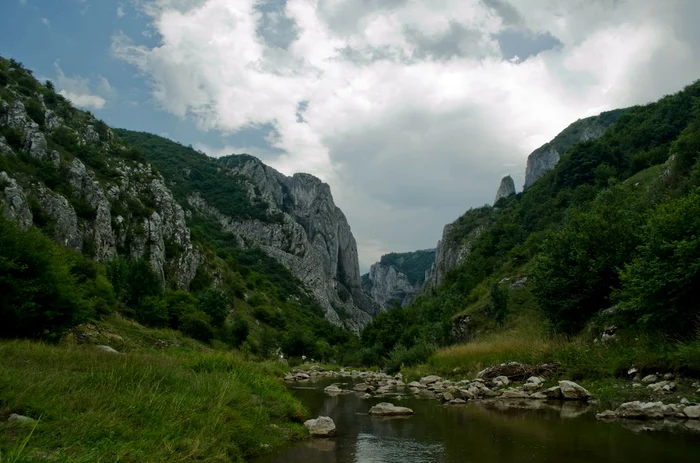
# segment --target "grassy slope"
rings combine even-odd
[[[48,455],[60,461],[111,461],[162,462],[175,460],[242,461],[271,447],[301,437],[304,432],[300,424],[306,413],[301,404],[288,393],[275,374],[280,372],[279,364],[246,362],[238,353],[215,351],[169,330],[148,330],[117,317],[81,330],[81,337],[96,342],[108,341],[125,352],[119,355],[105,353],[90,345],[65,342],[60,346],[26,341],[0,341],[0,447],[6,460],[12,461],[12,450],[32,429],[8,425],[6,420],[10,413],[18,413],[40,419],[20,462],[38,460]]]

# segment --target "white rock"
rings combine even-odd
[[[644,383],[653,383],[658,381],[658,377],[655,375],[651,374],[644,377],[641,381]]]
[[[683,407],[683,412],[688,418],[693,419],[700,419],[700,407],[699,405],[696,405],[692,406],[688,406],[684,408]]]
[[[331,418],[326,416],[320,416],[316,419],[307,420],[304,425],[309,431],[312,436],[321,437],[333,437],[336,433],[336,428],[335,424]]]
[[[662,402],[651,402],[647,403],[636,401],[621,404],[616,411],[619,417],[629,419],[663,419],[667,408]]]
[[[559,381],[559,386],[561,390],[562,395],[565,399],[572,400],[588,400],[591,396],[590,392],[581,386],[574,382],[565,380],[563,381]]]
[[[26,416],[12,413],[8,419],[8,423],[12,423],[20,425],[27,425],[35,423],[36,420],[32,418]]]
[[[408,416],[414,413],[412,409],[405,407],[396,406],[391,403],[387,403],[383,402],[376,405],[372,407],[369,411],[369,415],[380,416]]]
[[[434,375],[430,375],[420,379],[420,383],[427,386],[428,385],[441,381],[442,379],[441,377]]]
[[[119,352],[111,347],[110,346],[102,345],[96,345],[95,348],[104,352],[115,354],[118,354]]]

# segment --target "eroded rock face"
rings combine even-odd
[[[259,247],[283,265],[309,288],[315,298],[324,309],[326,318],[332,323],[358,333],[379,311],[378,305],[362,291],[356,242],[344,214],[335,204],[329,186],[314,176],[307,174],[298,174],[288,177],[252,157],[222,158],[222,165],[229,167],[231,175],[247,177],[250,181],[248,196],[267,202],[269,215],[277,217],[277,221],[245,220],[228,217],[206,203],[201,196],[194,194],[189,199],[190,206],[202,213],[214,216],[226,231],[236,236],[240,245],[246,247]]]
[[[60,185],[50,187],[39,179],[20,173],[13,178],[13,173],[0,173],[0,205],[4,206],[4,214],[25,228],[34,224],[53,234],[54,240],[61,245],[86,254],[100,262],[105,262],[120,254],[148,258],[164,283],[166,278],[180,288],[187,288],[194,277],[202,256],[190,241],[190,232],[186,225],[184,211],[176,202],[160,175],[153,172],[150,166],[126,161],[113,153],[126,149],[107,127],[102,127],[99,132],[95,128],[99,122],[90,117],[86,119],[64,120],[45,107],[40,97],[39,102],[44,108],[45,123],[40,126],[30,118],[19,94],[15,94],[11,103],[0,98],[0,126],[12,128],[21,136],[21,146],[14,147],[36,159],[50,161],[56,169]],[[90,145],[93,156],[100,157],[103,163],[98,172],[77,157],[63,159],[57,151],[48,152],[46,138],[52,131],[62,126],[76,135],[79,146]],[[148,203],[152,214],[146,219],[133,214],[132,205]],[[18,154],[0,136],[0,155],[11,156]],[[173,244],[169,248],[179,250],[178,255],[166,256],[166,244]],[[112,215],[113,207],[121,207],[126,217]]]
[[[576,121],[559,134],[553,140],[534,151],[529,156],[527,162],[524,189],[528,188],[538,179],[548,171],[553,169],[559,161],[562,155],[577,142],[599,139],[617,119],[623,110],[614,111]]]
[[[428,290],[438,286],[442,283],[449,272],[463,263],[469,255],[477,239],[486,228],[483,226],[478,226],[474,229],[463,239],[455,240],[452,235],[456,222],[444,226],[442,238],[438,243],[436,250],[436,259],[434,264],[429,271],[424,284],[420,290]]]
[[[5,172],[0,172],[0,190],[3,193],[6,206],[3,211],[6,217],[17,222],[23,229],[29,228],[33,223],[33,218],[31,210],[28,204],[27,198],[25,193],[21,186],[11,177]]]
[[[516,194],[515,184],[513,178],[509,175],[502,179],[497,192],[494,202],[495,205],[499,200],[503,198],[507,198],[515,194]]]
[[[418,289],[420,285],[412,285],[409,281],[407,276],[392,266],[386,266],[379,263],[375,263],[370,268],[368,276],[370,283],[369,293],[377,303],[381,306],[383,310],[387,310],[393,306],[397,301],[401,305],[411,297]]]

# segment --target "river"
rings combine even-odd
[[[321,415],[330,416],[335,422],[338,432],[336,438],[309,440],[281,450],[258,461],[257,463],[418,463],[434,462],[445,463],[562,463],[621,463],[700,462],[700,432],[634,432],[619,423],[600,423],[592,411],[584,413],[568,404],[563,410],[554,407],[535,410],[486,408],[472,403],[460,406],[444,406],[433,400],[406,398],[402,400],[383,398],[363,399],[356,393],[331,397],[324,394],[323,388],[339,379],[330,379],[292,387],[294,394],[307,406],[313,417]],[[408,418],[383,419],[369,416],[367,412],[372,405],[385,401],[412,408],[416,414]]]

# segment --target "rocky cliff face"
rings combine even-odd
[[[5,215],[15,220],[24,228],[36,224],[63,246],[89,255],[101,263],[120,255],[148,258],[161,280],[186,289],[195,275],[201,257],[190,241],[190,232],[185,223],[184,211],[175,201],[160,175],[152,171],[150,164],[127,159],[128,148],[103,124],[88,114],[72,109],[66,101],[57,96],[49,107],[40,93],[28,95],[7,86],[0,96],[0,204]],[[166,250],[178,249],[175,253]]]
[[[513,180],[510,174],[502,179],[500,184],[494,201],[494,205],[502,198],[506,198],[512,195],[516,194],[515,185]]]
[[[528,188],[539,178],[554,167],[564,153],[576,143],[600,138],[611,125],[615,123],[625,109],[602,113],[600,115],[578,120],[569,126],[551,141],[531,153],[528,157],[527,162],[524,188]]]
[[[383,310],[388,310],[396,304],[407,305],[423,284],[428,273],[435,260],[435,249],[404,253],[393,253],[382,256],[381,260],[371,266],[369,273],[362,276],[363,289],[378,303]]]
[[[283,265],[306,285],[324,309],[327,319],[337,325],[358,332],[369,323],[379,309],[378,305],[363,292],[361,285],[356,242],[344,214],[334,203],[329,186],[310,174],[298,174],[288,177],[250,156],[231,156],[221,159],[222,168],[227,168],[230,176],[248,179],[248,195],[255,201],[264,200],[268,205],[268,219],[245,219],[224,215],[195,192],[188,199],[189,205],[199,212],[214,216],[226,231],[237,237],[239,245],[246,247],[259,247]]]

